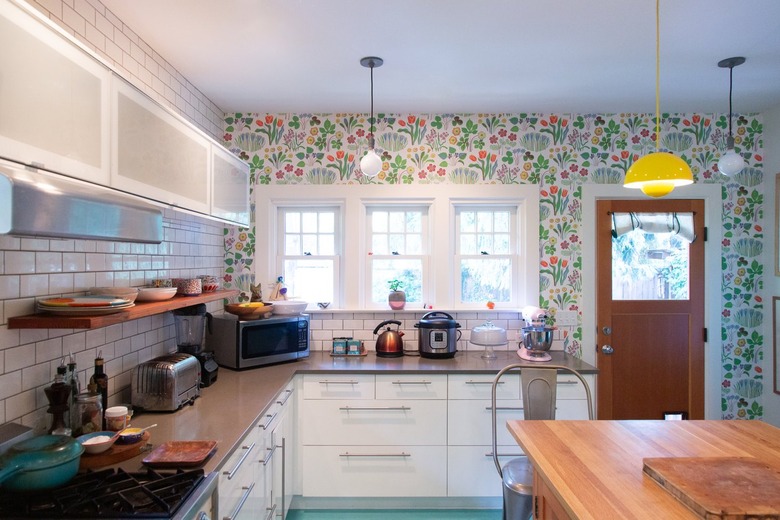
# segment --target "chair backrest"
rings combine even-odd
[[[501,377],[508,372],[515,370],[520,370],[523,404],[524,420],[555,420],[555,415],[557,391],[557,377],[559,372],[571,374],[577,377],[585,389],[588,411],[588,417],[591,421],[594,417],[591,391],[587,382],[578,371],[566,366],[547,364],[546,365],[519,363],[506,366],[496,374],[492,385],[491,400],[492,434],[492,451],[493,459],[499,475],[503,478],[501,465],[498,459],[497,444],[497,390]]]

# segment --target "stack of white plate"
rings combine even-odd
[[[87,296],[67,297],[49,297],[37,300],[36,304],[38,312],[44,312],[54,314],[74,316],[81,315],[100,315],[116,313],[134,306],[134,303],[124,298],[98,295],[91,295]]]

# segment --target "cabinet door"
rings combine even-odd
[[[332,497],[378,497],[445,496],[447,472],[446,447],[442,446],[360,446],[356,447],[304,446],[302,450],[305,463],[303,472],[303,496]]]
[[[212,154],[212,192],[211,215],[248,228],[250,217],[249,188],[250,170],[246,163],[218,145],[212,144],[211,148]]]
[[[448,473],[447,484],[448,496],[469,497],[502,497],[502,481],[496,469],[489,446],[449,446],[448,451]],[[502,465],[523,453],[515,443],[515,447],[499,447],[499,461]]]
[[[393,399],[406,399],[410,400],[429,399],[447,399],[447,375],[410,375],[396,374],[392,375],[382,374],[376,374],[376,400]]]
[[[407,401],[385,400],[380,401],[340,400],[304,400],[299,414],[301,427],[300,432],[302,445],[331,445],[338,446],[361,445],[384,445],[388,446],[401,445],[444,445],[446,437],[446,400],[411,400]]]
[[[112,187],[174,206],[206,214],[210,214],[210,141],[182,119],[156,103],[134,87],[117,76],[113,76],[112,119],[113,124],[111,182]]]
[[[0,65],[0,156],[77,178],[105,185],[109,183],[109,121],[110,71],[32,11],[5,1],[0,4]]]
[[[492,419],[491,400],[449,400],[447,418],[448,424],[448,445],[477,445],[488,446],[492,444]],[[499,445],[510,446],[514,445],[519,453],[516,442],[507,429],[506,424],[507,420],[514,420],[523,419],[523,409],[522,400],[497,400],[497,441]]]

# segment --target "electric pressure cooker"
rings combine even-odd
[[[445,312],[435,311],[425,314],[414,326],[419,329],[419,352],[421,357],[430,358],[453,358],[457,350],[457,341],[461,338],[460,324],[455,321],[452,316]]]

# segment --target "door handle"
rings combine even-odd
[[[614,350],[614,348],[609,345],[603,345],[601,348],[602,353],[606,355],[610,355],[613,354]]]

